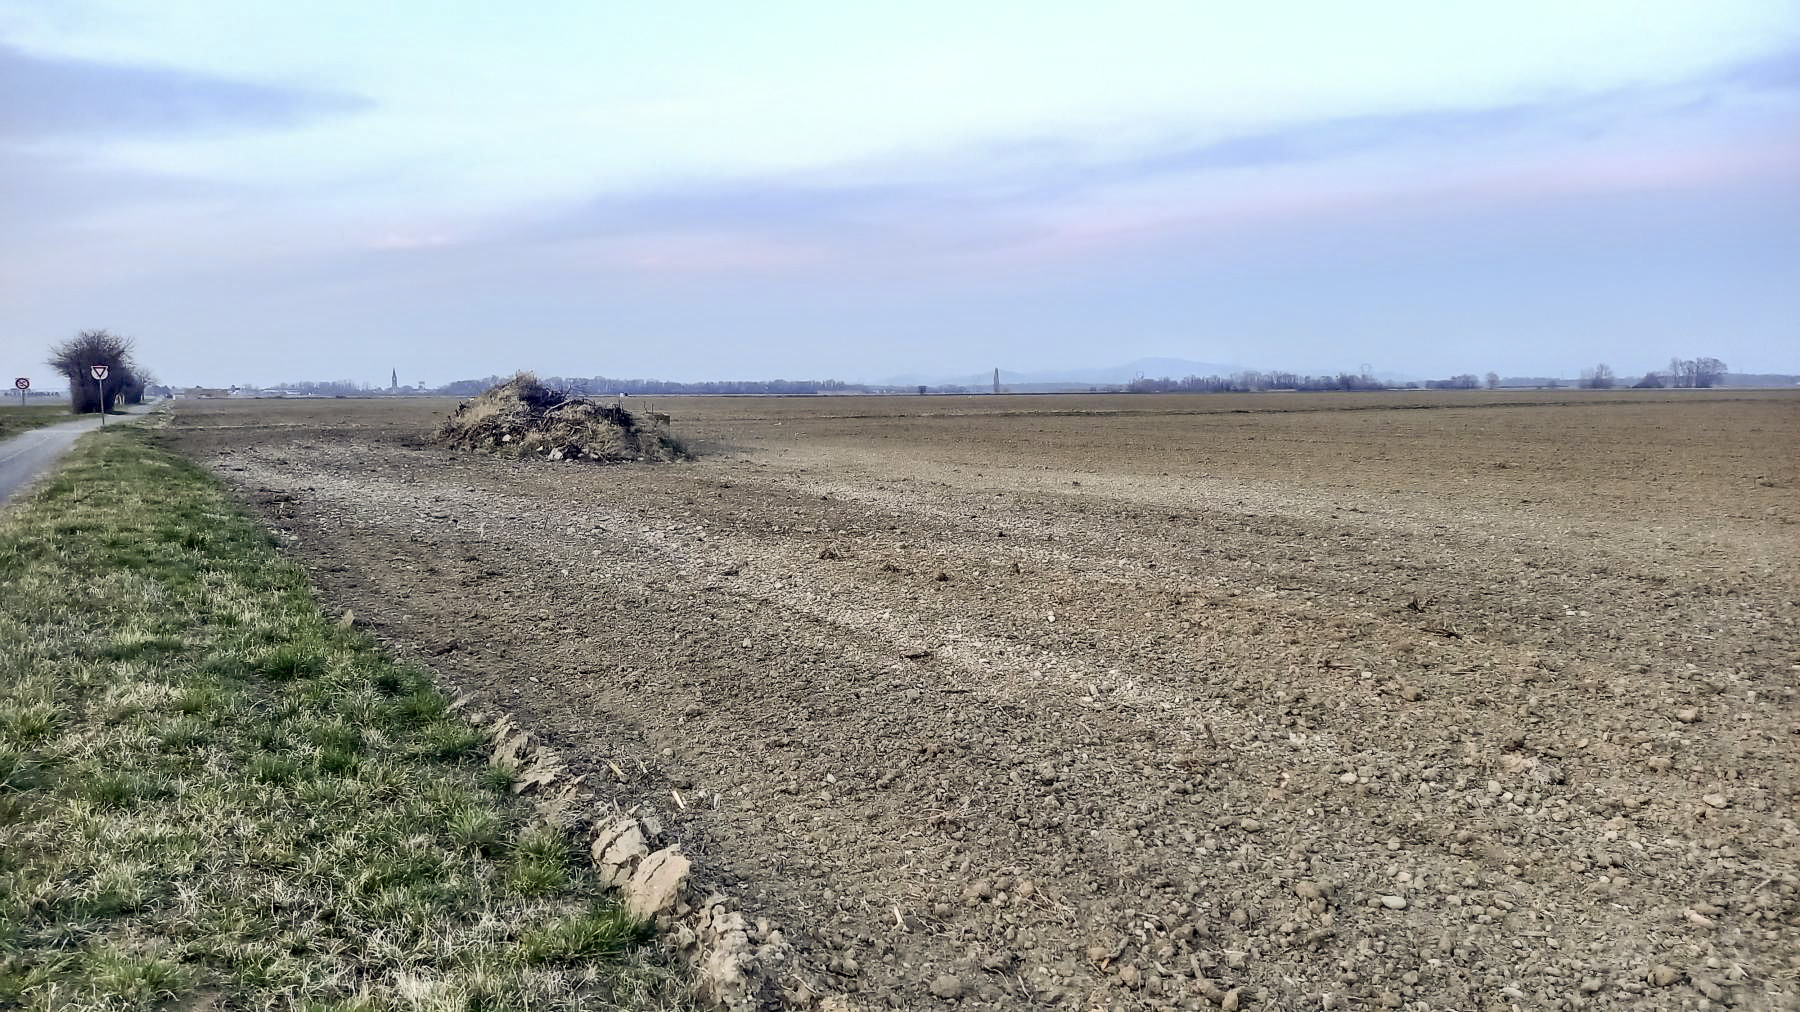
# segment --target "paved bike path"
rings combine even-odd
[[[99,427],[101,418],[97,415],[76,417],[70,421],[26,431],[0,442],[0,502],[5,502],[26,488],[53,465],[74,443],[80,436]],[[109,417],[109,425],[136,419],[114,415]]]

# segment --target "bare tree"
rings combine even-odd
[[[1671,359],[1668,373],[1670,386],[1685,388],[1710,388],[1722,382],[1728,366],[1717,358],[1700,357],[1693,359]]]
[[[136,376],[137,368],[133,355],[134,343],[131,339],[102,330],[79,332],[75,337],[53,346],[47,364],[64,375],[69,381],[72,411],[79,414],[112,411],[127,388],[136,386],[141,400],[141,389]],[[106,365],[110,371],[103,385],[92,378],[91,370],[94,365]]]
[[[1498,389],[1500,381],[1499,375],[1496,372],[1490,371],[1485,375],[1485,381],[1487,389],[1492,390]]]
[[[1600,363],[1593,367],[1583,370],[1581,376],[1581,387],[1589,389],[1611,389],[1615,384],[1616,378],[1611,368],[1605,363]]]
[[[129,371],[128,377],[121,385],[119,391],[119,400],[128,405],[142,404],[148,387],[156,383],[156,377],[146,369],[134,365]]]

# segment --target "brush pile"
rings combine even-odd
[[[661,427],[640,425],[636,417],[624,408],[548,388],[530,373],[521,373],[460,405],[439,427],[436,438],[442,445],[515,457],[537,456],[552,460],[588,460],[606,463],[630,461],[669,461],[691,457],[684,446]]]

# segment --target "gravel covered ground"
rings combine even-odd
[[[1800,1008],[1800,832],[1795,823],[1800,736],[1799,395],[1685,391],[1639,394],[657,399],[705,455],[694,463],[613,467],[494,459],[428,447],[425,434],[453,403],[351,401],[178,403],[170,431],[177,445],[228,478],[281,532],[325,596],[460,688],[516,712],[695,854],[699,873],[784,930],[800,954],[786,979],[795,995],[853,992],[867,1008]]]

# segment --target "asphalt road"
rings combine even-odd
[[[80,435],[99,427],[99,416],[92,415],[22,433],[0,442],[0,502],[6,501],[24,489],[36,478],[51,467],[73,444]],[[109,424],[124,423],[128,419],[115,415],[109,417]]]

